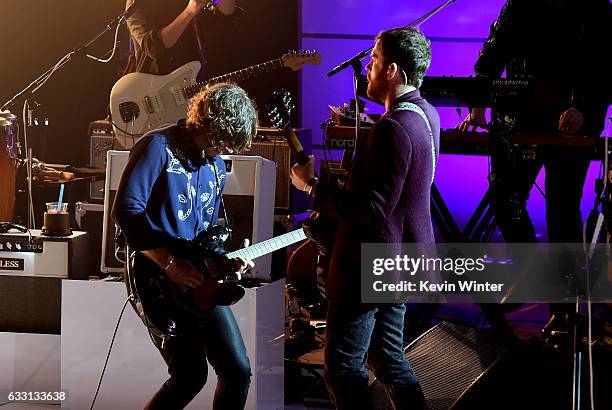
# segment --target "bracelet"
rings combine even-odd
[[[171,255],[166,265],[163,269],[164,273],[165,271],[166,273],[169,268],[174,262],[175,257]]]
[[[312,190],[314,187],[314,185],[320,180],[316,177],[312,177],[306,184],[303,191],[307,193],[309,195],[311,195]]]

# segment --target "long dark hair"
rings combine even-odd
[[[180,161],[184,168],[188,170],[192,170],[204,164],[206,160],[204,153],[196,147],[194,140],[186,124],[186,120],[184,119],[178,121],[175,130],[176,130],[168,139],[169,145],[176,159]]]

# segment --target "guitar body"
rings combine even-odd
[[[307,240],[296,248],[291,254],[287,263],[287,281],[292,282],[309,282],[315,280],[316,262],[319,252],[317,245],[312,240]]]
[[[156,75],[140,73],[130,73],[121,78],[112,88],[110,99],[110,109],[115,134],[120,144],[129,150],[144,133],[167,125],[174,124],[179,120],[186,117],[189,101],[184,95],[182,89],[186,86],[196,83],[196,79],[201,67],[200,62],[194,61],[184,65],[167,75]]]
[[[207,314],[217,305],[232,305],[241,299],[245,293],[244,288],[237,282],[231,281],[226,277],[218,274],[214,258],[222,258],[219,254],[211,251],[219,247],[217,243],[197,238],[192,241],[180,240],[168,248],[176,258],[189,260],[202,274],[204,278],[200,286],[183,291],[169,279],[165,272],[154,262],[140,252],[132,252],[128,258],[129,267],[126,282],[129,292],[134,294],[139,301],[142,308],[140,314],[147,327],[153,327],[168,335],[176,335],[186,333],[202,326]]]
[[[202,273],[204,280],[200,286],[183,291],[171,281],[158,265],[140,252],[128,251],[128,261],[125,281],[129,295],[134,297],[133,305],[147,327],[171,336],[189,332],[202,326],[208,312],[217,305],[233,305],[245,295],[245,288],[237,281],[232,280],[222,273],[234,268],[234,264],[228,260],[239,257],[254,260],[260,257],[306,239],[304,231],[299,229],[229,253],[224,253],[222,246],[229,235],[229,231],[225,227],[213,226],[192,240],[176,239],[165,247],[175,258],[188,260]]]
[[[246,291],[239,285],[233,285],[210,278],[205,278],[202,284],[196,288],[181,291],[154,262],[139,252],[135,252],[130,262],[132,286],[138,296],[142,309],[142,318],[147,327],[153,327],[168,335],[178,335],[200,328],[203,324],[207,313],[215,307],[222,300],[230,299],[234,303],[241,299]]]
[[[337,229],[337,221],[332,218],[326,217],[315,211],[304,220],[303,227],[306,235],[317,247],[319,253],[323,255],[329,255],[331,250]]]
[[[315,52],[301,51],[283,55],[277,59],[209,79],[204,82],[196,82],[197,75],[201,68],[201,64],[197,60],[186,64],[167,75],[155,75],[139,73],[131,73],[121,78],[113,87],[110,98],[110,108],[115,134],[120,144],[129,150],[143,134],[154,129],[174,123],[185,118],[190,100],[200,90],[209,84],[241,81],[285,67],[296,71],[306,64],[320,64],[321,56]]]

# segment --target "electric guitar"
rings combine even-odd
[[[191,241],[178,239],[167,245],[167,248],[174,257],[189,260],[204,276],[203,283],[199,286],[184,291],[171,281],[166,274],[157,264],[138,251],[128,251],[128,268],[126,272],[126,284],[129,294],[135,297],[133,304],[142,320],[148,328],[154,328],[168,335],[179,335],[187,329],[193,329],[202,325],[207,313],[217,305],[232,305],[244,296],[245,291],[241,281],[232,280],[228,274],[229,266],[228,260],[237,256],[253,260],[264,255],[306,239],[303,229],[299,229],[265,241],[228,253],[223,252],[222,245],[229,235],[225,227],[213,226]]]
[[[295,107],[292,101],[291,94],[285,90],[279,90],[274,92],[266,106],[266,110],[268,118],[272,125],[280,129],[284,130],[286,140],[296,159],[298,164],[303,165],[307,163],[309,159],[308,155],[304,150],[298,138],[290,124],[291,113]],[[331,218],[325,217],[317,212],[312,212],[305,220],[303,224],[303,228],[308,239],[318,247],[319,254],[324,255],[328,255],[334,238],[337,222]]]
[[[330,250],[334,239],[338,221],[313,211],[303,222],[304,233],[308,240],[298,246],[292,253],[287,264],[287,280],[299,287],[307,286],[303,289],[312,289],[312,285],[316,284],[320,298],[325,298],[326,288],[325,284],[328,270]],[[282,90],[274,92],[270,100],[266,105],[266,109],[269,121],[276,127],[284,130],[286,140],[299,164],[303,165],[307,163],[309,159],[302,146],[290,123],[291,114],[294,107],[290,93]]]
[[[287,67],[295,71],[307,64],[319,64],[322,58],[317,52],[300,51],[282,55],[280,58],[200,82],[196,82],[197,75],[201,68],[201,62],[193,61],[184,65],[167,75],[156,75],[140,73],[131,73],[124,76],[113,86],[110,97],[110,109],[114,131],[119,143],[126,149],[130,149],[143,134],[151,130],[175,123],[186,116],[189,100],[207,85],[227,81],[235,82],[252,78],[264,73]]]

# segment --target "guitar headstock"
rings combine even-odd
[[[269,120],[274,127],[284,129],[290,127],[291,114],[295,106],[292,101],[292,97],[289,91],[285,90],[276,90],[266,105],[266,113]]]
[[[307,64],[312,64],[316,65],[320,64],[321,60],[321,56],[314,50],[300,50],[296,51],[292,51],[288,53],[281,56],[281,59],[284,66],[290,68],[295,71],[301,68]]]

